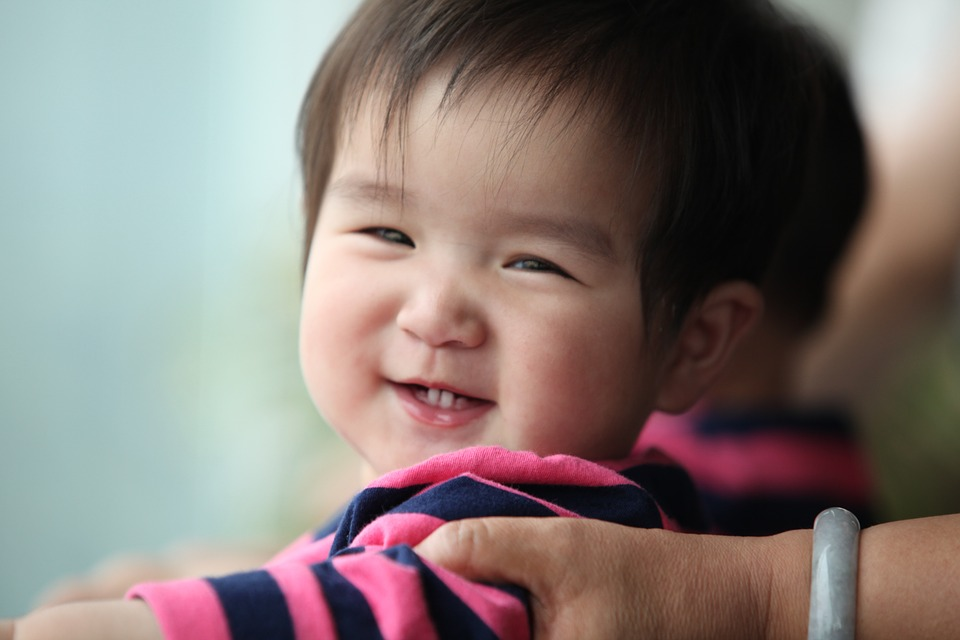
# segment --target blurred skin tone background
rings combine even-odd
[[[124,552],[153,553],[186,539],[281,542],[322,520],[357,488],[355,456],[320,423],[304,391],[296,360],[301,235],[294,130],[299,102],[321,52],[356,3],[349,0],[174,0],[162,4],[121,0],[1,0],[0,16],[0,306],[0,618],[23,614],[44,587],[64,575],[82,573],[104,557]],[[943,349],[957,334],[934,320],[927,343],[898,379],[870,382],[860,371],[841,371],[866,386],[843,391],[865,419],[868,447],[877,460],[889,518],[960,510],[946,499],[957,445],[956,352]],[[867,102],[888,104],[899,96],[882,95],[890,75],[904,88],[930,53],[929,36],[954,0],[911,2],[912,21],[878,22],[876,7],[896,0],[781,0],[807,12],[835,38],[852,61],[858,90]],[[831,359],[815,352],[810,357],[810,379],[840,374]],[[865,114],[868,128],[887,116],[879,109]],[[912,51],[914,56],[881,57],[894,39],[894,51]],[[827,392],[812,383],[804,391],[814,398]],[[927,473],[914,484],[917,467]]]

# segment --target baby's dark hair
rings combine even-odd
[[[810,145],[806,179],[795,214],[785,229],[762,284],[768,319],[787,329],[804,333],[814,328],[823,317],[827,304],[834,272],[862,218],[870,183],[867,156],[863,133],[847,77],[837,54],[831,52],[820,65],[823,107],[820,116],[809,137]]]
[[[418,85],[430,71],[448,70],[445,106],[493,83],[517,96],[530,128],[559,100],[574,107],[574,118],[584,118],[610,136],[629,165],[633,198],[627,213],[636,220],[636,256],[646,325],[674,333],[692,306],[719,282],[741,279],[759,283],[804,182],[807,132],[820,110],[819,67],[824,49],[817,36],[793,19],[780,14],[767,0],[365,0],[317,68],[302,107],[298,132],[305,194],[305,258],[343,129],[358,112],[362,99],[374,92],[385,101],[384,140],[395,131],[402,145],[407,110]]]

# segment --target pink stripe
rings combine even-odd
[[[431,533],[446,522],[441,519],[430,515],[415,513],[391,513],[379,517],[364,528],[351,543],[351,546],[371,546],[388,547],[404,543],[414,547]]]
[[[159,583],[145,583],[136,585],[124,596],[128,599],[140,598],[147,602],[157,619],[166,640],[196,639],[211,640],[230,640],[229,628],[223,610],[214,590],[205,580],[183,580]]]
[[[447,587],[469,606],[472,611],[493,631],[495,636],[502,639],[510,638],[520,640],[528,640],[530,636],[529,622],[525,605],[516,598],[494,587],[469,581],[450,571],[427,562],[430,567]]]
[[[419,573],[415,568],[399,564],[379,554],[334,557],[333,564],[338,571],[363,593],[372,611],[385,640],[412,638],[432,640],[437,637],[428,613],[428,608],[423,596]]]
[[[685,430],[691,430],[698,416],[707,410],[705,404],[701,403],[686,413],[682,414],[668,414],[660,412],[655,412],[650,415],[638,439],[638,444],[648,443],[651,437],[659,438],[662,434],[667,437],[678,429]],[[639,448],[635,447],[635,452]]]
[[[712,491],[748,495],[775,492],[789,493],[821,491],[852,499],[861,499],[870,493],[870,475],[860,451],[847,444],[829,438],[798,437],[785,434],[768,434],[746,438],[727,438],[705,439],[697,437],[687,424],[677,423],[667,428],[652,429],[641,438],[640,445],[660,448],[673,457],[689,472],[699,486]]]
[[[481,476],[495,482],[551,484],[549,483],[574,484],[585,486],[612,486],[628,483],[626,479],[599,464],[564,455],[555,455],[542,458],[531,452],[512,451],[499,447],[474,447],[435,456],[420,464],[384,475],[370,486],[392,488],[404,488],[414,484],[433,484],[467,472]]]
[[[319,583],[309,567],[304,565],[289,563],[270,567],[269,573],[275,580],[284,594],[291,617],[296,638],[336,638],[335,624],[320,588]]]

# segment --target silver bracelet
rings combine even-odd
[[[814,521],[809,619],[808,626],[808,640],[854,640],[856,616],[857,578],[860,524],[854,514],[844,508],[834,507],[822,511]]]

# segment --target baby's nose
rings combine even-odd
[[[414,289],[402,306],[397,316],[397,324],[404,331],[432,347],[476,348],[485,342],[487,330],[483,317],[481,302],[473,298],[466,283],[451,277],[440,277],[425,286]]]

